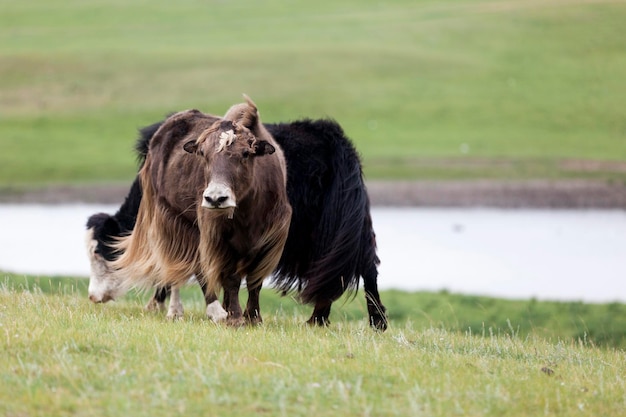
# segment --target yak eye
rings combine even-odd
[[[250,151],[248,150],[244,150],[242,153],[242,157],[245,159],[247,159],[249,156],[250,155]]]

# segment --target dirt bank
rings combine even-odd
[[[373,206],[467,207],[528,208],[609,208],[626,209],[626,184],[612,184],[596,181],[571,180],[565,181],[500,181],[486,180],[479,181],[368,181],[367,185]],[[14,190],[6,189],[0,191],[0,203],[39,203],[43,204],[88,203],[121,204],[131,184],[92,184],[90,185],[65,185],[29,190]]]

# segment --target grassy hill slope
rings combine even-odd
[[[265,121],[285,121],[305,117],[332,117],[339,121],[362,153],[368,178],[510,178],[586,178],[623,182],[626,178],[626,129],[623,99],[626,95],[626,39],[623,35],[626,4],[612,1],[409,1],[385,2],[355,1],[281,2],[119,1],[95,2],[34,0],[26,2],[1,1],[0,30],[0,187],[73,181],[78,182],[128,180],[136,169],[131,149],[137,127],[156,121],[169,112],[193,107],[220,115],[245,92],[256,100]],[[587,159],[605,162],[598,164],[575,163]]]

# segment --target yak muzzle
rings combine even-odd
[[[204,191],[203,194],[202,207],[210,209],[221,209],[236,208],[236,200],[231,188],[222,183],[215,183],[211,182]]]

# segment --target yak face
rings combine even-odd
[[[248,127],[236,121],[228,120],[217,121],[200,135],[197,139],[186,142],[183,147],[185,151],[198,155],[204,159],[207,173],[207,185],[202,194],[201,206],[212,211],[224,210],[231,219],[239,201],[247,195],[253,184],[255,161],[260,156],[273,154],[275,150],[274,146],[266,140],[261,140],[250,130],[257,122],[257,117],[251,118],[249,114],[239,113],[239,117],[248,123]],[[250,107],[248,111],[256,113],[256,107]]]
[[[108,243],[112,242],[116,236],[120,236],[121,231],[117,220],[112,216],[102,213],[91,216],[88,220],[85,241],[88,257],[90,264],[90,275],[88,291],[89,299],[96,303],[103,303],[115,299],[124,294],[126,290],[122,288],[121,283],[110,264],[116,257],[114,250]]]

